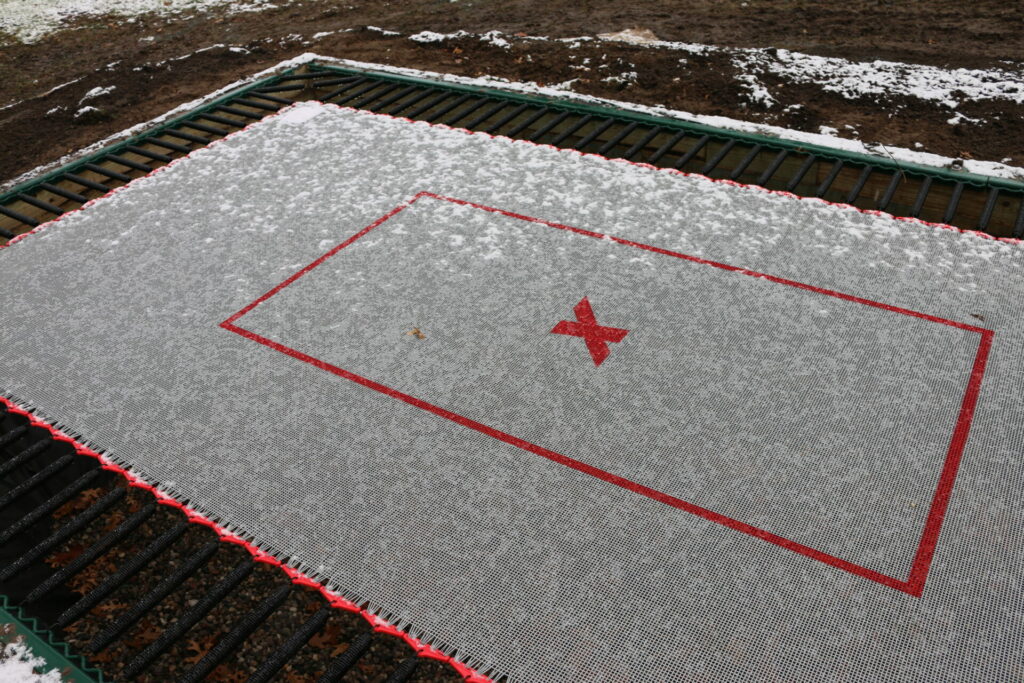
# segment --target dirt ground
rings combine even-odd
[[[858,60],[886,59],[948,67],[997,68],[1024,61],[1024,30],[1015,3],[985,1],[965,3],[952,0],[830,3],[801,0],[638,0],[628,3],[587,0],[505,0],[416,0],[338,3],[319,0],[301,0],[266,11],[231,15],[199,12],[171,17],[144,16],[129,24],[112,17],[85,19],[32,45],[19,44],[11,36],[0,37],[0,179],[8,179],[253,72],[305,52],[475,76],[485,74],[550,84],[578,78],[572,87],[578,92],[813,131],[826,124],[844,135],[961,158],[1024,161],[1024,107],[1002,99],[967,103],[959,111],[984,122],[949,124],[950,111],[937,104],[902,98],[848,100],[814,86],[765,81],[781,105],[768,110],[751,103],[727,54],[690,55],[682,65],[679,52],[615,43],[541,42],[515,35],[569,37],[640,27],[652,31],[659,39],[742,47],[773,47]],[[451,32],[461,29],[475,34],[498,29],[513,38],[508,50],[471,37],[430,44],[413,43],[407,36],[425,30]],[[587,58],[637,72],[634,83],[608,83],[577,69]],[[95,87],[116,87],[108,96],[88,102],[100,111],[75,118],[83,94]],[[385,35],[367,25],[398,31],[401,35]],[[47,95],[50,88],[82,78]],[[313,38],[340,29],[356,30]]]

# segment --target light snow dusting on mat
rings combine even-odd
[[[392,622],[486,673],[523,683],[781,679],[820,680],[840,670],[850,679],[1014,679],[1023,666],[1019,571],[1024,555],[1022,487],[1024,298],[1021,245],[575,153],[310,103],[284,111],[0,250],[0,287],[19,291],[0,308],[0,391],[79,435],[137,474]]]
[[[4,683],[60,683],[63,679],[59,670],[54,667],[46,672],[46,661],[42,658],[34,655],[29,645],[23,641],[5,644],[0,652],[0,680]]]

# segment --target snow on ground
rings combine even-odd
[[[10,33],[23,42],[33,42],[58,29],[69,20],[85,16],[100,16],[106,14],[122,15],[133,21],[135,15],[149,12],[172,13],[197,9],[197,0],[0,0],[0,31]],[[219,7],[228,12],[258,11],[284,4],[289,0],[204,0],[203,8]]]
[[[727,54],[741,75],[740,80],[749,91],[752,100],[768,108],[776,103],[767,87],[760,82],[759,76],[772,75],[797,84],[814,84],[826,91],[836,93],[848,99],[868,98],[874,100],[895,98],[905,96],[941,104],[953,110],[963,102],[973,100],[998,99],[1024,105],[1024,64],[1008,62],[1006,68],[980,69],[953,69],[880,60],[869,62],[855,62],[841,58],[819,56],[775,48],[737,48],[659,40],[648,30],[628,29],[621,32],[557,39],[541,36],[524,36],[525,41],[542,41],[557,40],[577,46],[587,41],[621,42],[652,48],[678,51],[696,55]],[[509,44],[499,31],[476,34],[461,31],[445,34],[425,31],[409,37],[419,43],[441,42],[448,39],[473,37],[504,46]]]
[[[502,89],[605,105],[652,115],[669,117],[716,127],[834,148],[879,157],[890,158],[896,161],[945,168],[957,167],[968,172],[1024,181],[1024,168],[1008,165],[1001,162],[954,159],[939,155],[825,134],[808,132],[739,120],[722,116],[702,115],[660,106],[649,106],[570,92],[571,82],[549,86],[542,86],[532,82],[517,82],[492,76],[468,77],[327,57],[309,56],[321,63],[382,71],[449,82]]]
[[[1024,181],[1024,168],[993,161],[961,160],[903,148],[891,147],[818,133],[812,133],[718,116],[701,115],[657,106],[649,106],[569,92],[566,85],[542,86],[532,82],[517,82],[490,76],[472,78],[408,68],[342,59],[310,53],[305,53],[227,85],[207,95],[185,103],[152,120],[135,125],[52,162],[47,163],[7,181],[0,181],[0,192],[75,159],[144,130],[251,82],[288,68],[298,67],[311,62],[400,74],[439,81],[481,86],[606,105],[657,116],[664,116],[726,129],[752,133],[823,146],[892,159],[896,161],[936,167],[956,168],[973,173]]]
[[[843,58],[824,57],[779,49],[748,49],[714,48],[714,50],[731,54],[737,69],[749,74],[772,74],[793,83],[815,84],[824,90],[838,94],[847,99],[872,98],[888,98],[903,95],[926,101],[937,102],[951,109],[968,100],[1001,99],[1020,104],[1024,103],[1024,65],[1006,69],[946,69],[938,67],[879,60],[871,62],[852,62]]]
[[[60,673],[55,667],[44,673],[37,673],[36,668],[43,669],[46,665],[45,660],[34,655],[31,649],[26,643],[20,641],[13,643],[7,643],[0,651],[0,681],[7,683],[60,683],[62,678]]]

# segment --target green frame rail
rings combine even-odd
[[[0,646],[22,640],[28,645],[34,656],[44,660],[48,671],[55,669],[61,672],[64,683],[106,683],[106,679],[99,670],[89,665],[85,658],[72,652],[70,646],[57,638],[49,631],[40,627],[36,619],[26,616],[18,606],[11,604],[7,596],[0,594]]]
[[[888,156],[859,153],[753,133],[731,130],[617,107],[387,72],[314,62],[251,82],[188,112],[19,185],[0,195],[0,238],[10,238],[138,176],[299,100],[317,100],[358,108],[637,161],[833,201],[1007,237],[1024,237],[1024,182],[981,175],[961,170],[900,162]],[[429,106],[409,106],[423,101]]]

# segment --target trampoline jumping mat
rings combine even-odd
[[[39,230],[1,252],[0,390],[210,517],[221,521],[385,618],[489,674],[523,682],[796,679],[1020,679],[1024,674],[1021,589],[1024,306],[1021,245],[677,172],[307,102],[239,132]]]

